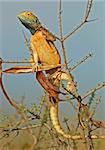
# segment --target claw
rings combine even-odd
[[[34,64],[33,66],[32,64],[32,73],[37,72],[38,72],[39,65],[38,64]]]

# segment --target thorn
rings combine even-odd
[[[91,22],[99,20],[98,19],[97,17],[96,19],[86,20],[86,22]]]

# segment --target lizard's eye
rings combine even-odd
[[[28,17],[29,16],[33,14],[30,12],[27,13]]]

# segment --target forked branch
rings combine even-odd
[[[81,23],[71,32],[64,37],[63,40],[64,41],[67,39],[80,29],[85,23],[90,22],[89,20],[88,22],[88,18],[92,7],[93,0],[88,0],[87,5],[85,11],[85,13],[83,14],[85,14],[83,19]],[[94,21],[94,20],[93,19],[93,21]]]

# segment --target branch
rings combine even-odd
[[[29,41],[26,36],[24,30],[22,28],[23,37],[24,35],[24,41],[26,42],[24,42],[27,48],[29,49],[30,46]]]
[[[22,111],[20,106],[13,100],[9,97],[4,87],[2,80],[2,59],[0,59],[0,86],[4,95],[6,99],[13,108],[15,108],[15,111],[16,109],[19,115],[20,113],[20,117],[21,116],[23,121],[26,122],[27,122],[27,117]],[[31,135],[33,139],[33,145],[32,143],[31,148],[33,148],[36,143],[36,138],[34,134],[33,136],[33,132],[32,129],[29,128],[28,130]],[[29,124],[28,127],[30,126]]]
[[[22,64],[27,63],[25,64],[30,63],[36,63],[33,61],[26,61],[22,60],[24,61],[2,61],[2,63],[7,64],[15,64],[24,63]]]
[[[64,41],[67,39],[81,28],[85,23],[89,22],[91,22],[87,20],[89,16],[92,6],[92,4],[93,0],[88,0],[86,10],[85,11],[85,15],[82,22],[71,32],[63,38],[63,42]]]
[[[59,29],[60,35],[60,40],[62,48],[62,52],[64,60],[64,64],[66,65],[66,70],[68,68],[67,63],[67,59],[64,45],[63,38],[62,25],[62,18],[61,13],[62,15],[62,9],[61,11],[62,7],[61,3],[62,5],[61,0],[57,1],[59,2],[58,15],[59,15],[58,18]]]
[[[32,124],[28,125],[27,125],[23,127],[11,128],[7,129],[3,129],[2,134],[3,132],[7,132],[7,134],[10,134],[12,132],[24,130],[28,130],[28,129],[32,130],[32,128],[42,127],[41,126],[43,125],[41,124],[37,124],[39,125],[35,124],[31,125]],[[50,133],[54,134],[59,140],[63,142],[59,135],[57,134],[55,130],[52,129],[54,128],[52,128],[46,123],[42,124],[48,129]],[[71,139],[76,140],[82,140],[84,137],[81,135],[73,135],[72,134]],[[91,135],[91,138],[94,139],[105,139],[105,136],[103,135],[93,135],[95,134]],[[101,127],[102,125],[101,121],[99,124],[98,121],[96,121],[98,122],[94,121],[96,125]],[[33,120],[33,116],[32,118],[28,118],[28,120]],[[86,135],[85,138],[87,138]],[[41,119],[43,118],[38,118]],[[36,120],[36,117],[35,118]]]
[[[0,85],[2,90],[5,97],[12,107],[14,107],[19,113],[21,109],[20,108],[17,103],[10,98],[7,93],[4,87],[2,80],[2,60],[0,60]]]
[[[66,72],[70,81],[71,81],[71,77],[68,67],[66,53],[64,43],[63,37],[62,26],[62,19],[61,12],[62,12],[61,8],[62,10],[61,6],[62,8],[61,4],[61,0],[59,0],[59,19],[58,17],[59,21],[58,19],[59,23],[58,21],[59,25],[60,39],[62,49],[63,59],[64,57],[64,62],[66,70]]]
[[[69,68],[69,71],[72,71],[73,70],[83,63],[89,58],[92,57],[92,53],[90,53],[87,55],[83,58],[81,58],[83,59],[78,62],[77,63],[75,66]]]
[[[28,73],[33,73],[33,71],[32,66],[15,66],[13,67],[12,67],[8,69],[3,70],[2,72],[5,73],[15,74]],[[57,64],[59,65],[54,65],[42,66],[38,66],[38,71],[44,71],[52,69],[63,66],[66,66],[62,64]],[[34,71],[36,71],[35,69]]]
[[[87,20],[89,16],[92,6],[93,0],[88,0],[85,12],[84,19],[85,20]]]
[[[5,129],[2,131],[6,132],[10,132],[8,133],[15,131],[26,130],[30,128],[30,129],[40,127],[42,125],[38,124],[40,125],[32,124],[34,125],[30,125],[28,128],[28,126],[22,127],[13,128],[9,129]]]
[[[82,96],[81,97],[82,100],[89,96],[90,95],[94,92],[104,87],[105,87],[105,82],[102,83],[98,85],[94,88],[88,91]]]
[[[57,1],[59,2],[59,8],[58,12],[59,10],[58,14],[59,16],[58,17],[59,29],[61,40],[63,38],[62,25],[62,15],[61,17],[62,13],[62,12],[61,8],[62,10],[62,5],[61,0]]]

